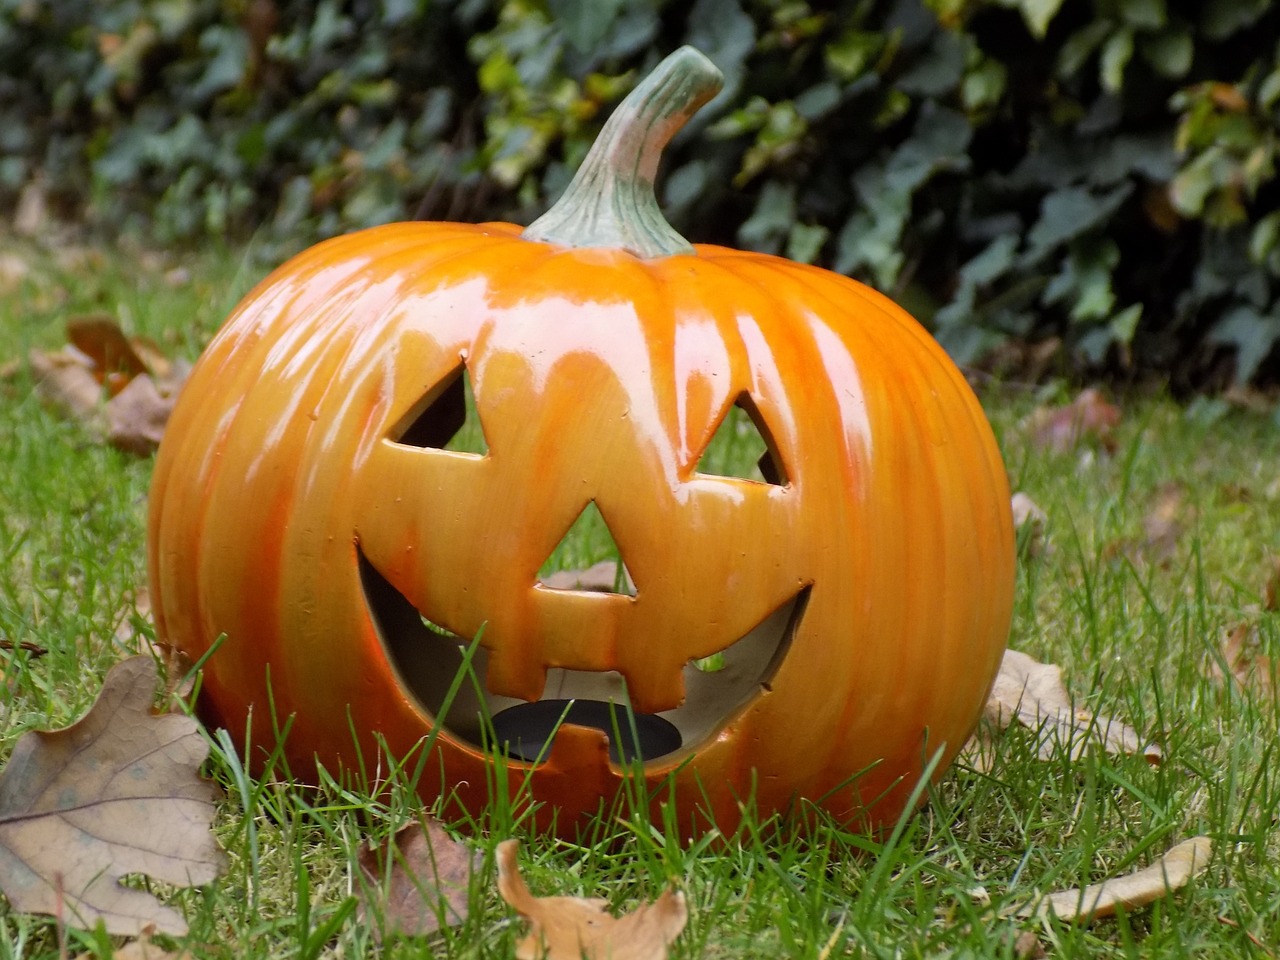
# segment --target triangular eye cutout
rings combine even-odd
[[[636,588],[611,531],[595,502],[591,500],[562,537],[539,571],[538,586],[544,589],[584,591],[635,596]]]
[[[782,486],[790,481],[770,431],[749,394],[742,392],[728,409],[697,465],[696,473],[707,476],[731,477]]]
[[[476,409],[470,377],[464,365],[460,364],[445,377],[403,416],[391,433],[391,439],[401,444],[426,449],[437,449],[475,455],[484,455],[489,451]]]

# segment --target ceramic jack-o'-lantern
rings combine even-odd
[[[370,765],[379,747],[403,755],[434,734],[419,786],[424,797],[450,796],[477,813],[496,789],[526,784],[542,818],[567,833],[636,777],[689,828],[733,828],[746,801],[764,816],[805,800],[867,828],[898,817],[932,757],[944,768],[973,729],[1000,660],[1011,615],[1014,555],[1007,482],[992,434],[965,380],[926,332],[890,300],[845,277],[771,256],[688,243],[663,221],[652,191],[660,149],[718,87],[718,73],[688,47],[672,55],[615,112],[564,198],[534,226],[400,223],[336,238],[294,257],[247,295],[199,361],[173,415],[156,464],[149,530],[150,573],[159,637],[197,659],[226,634],[205,666],[201,707],[207,720],[241,735],[251,714],[259,738],[291,717],[285,751],[294,773]],[[626,571],[608,590],[565,589],[539,572],[584,511],[599,515]],[[755,478],[721,474],[705,454],[726,423],[759,434],[763,455]],[[472,450],[456,449],[471,390],[477,423]]]

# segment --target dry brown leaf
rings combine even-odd
[[[1134,729],[1120,722],[1074,707],[1062,680],[1061,667],[1044,664],[1019,651],[1007,650],[984,711],[984,721],[1000,731],[1016,721],[1038,733],[1037,752],[1042,759],[1051,759],[1059,748],[1067,749],[1072,758],[1079,758],[1092,745],[1101,745],[1109,754],[1142,755],[1151,763],[1160,763],[1163,751],[1157,746],[1142,739]],[[982,751],[985,747],[979,739],[977,746],[968,749]]]
[[[179,952],[167,951],[150,942],[155,930],[154,925],[147,925],[140,934],[137,940],[130,941],[112,951],[112,960],[194,960],[192,954],[185,949]],[[76,960],[96,960],[99,954],[88,952],[77,955]]]
[[[151,711],[157,683],[157,668],[150,657],[138,656],[119,662],[108,674],[96,703],[77,723],[58,731],[31,731],[20,737],[0,778],[0,887],[16,911],[61,915],[71,925],[91,930],[100,920],[111,934],[137,935],[150,924],[160,933],[182,935],[188,928],[181,915],[148,892],[119,884],[124,875],[141,873],[181,887],[211,882],[223,869],[223,856],[209,828],[214,812],[215,787],[198,774],[209,748],[192,717]]]
[[[1083,444],[1096,444],[1109,453],[1115,450],[1114,428],[1119,424],[1122,415],[1120,409],[1107,401],[1097,388],[1089,388],[1082,391],[1072,403],[1055,408],[1041,408],[1033,412],[1026,422],[1032,442],[1036,447],[1060,454],[1072,452]]]
[[[1255,624],[1246,621],[1237,624],[1225,633],[1221,646],[1221,657],[1231,678],[1245,690],[1251,690],[1265,698],[1273,697],[1273,677],[1275,665],[1270,658],[1259,650],[1259,641]],[[1217,658],[1210,658],[1207,671],[1210,678],[1221,683],[1227,679]]]
[[[1226,630],[1221,641],[1221,657],[1210,657],[1206,669],[1206,675],[1220,683],[1225,682],[1228,675],[1244,689],[1252,691],[1267,699],[1275,695],[1275,679],[1280,666],[1262,650],[1257,621],[1263,614],[1276,612],[1280,601],[1277,596],[1280,591],[1280,557],[1272,557],[1268,562],[1268,576],[1264,585],[1262,610],[1251,607],[1248,612],[1251,618],[1238,623]]]
[[[1087,921],[1113,915],[1120,907],[1129,910],[1147,905],[1181,888],[1208,867],[1212,852],[1212,842],[1209,837],[1199,836],[1179,843],[1169,850],[1156,863],[1130,874],[1086,887],[1061,891],[1048,895],[1033,908],[1023,911],[1028,915],[1051,915],[1063,920]]]
[[[362,916],[382,917],[383,923],[373,925],[374,939],[380,942],[385,935],[419,936],[462,923],[467,917],[471,875],[479,868],[478,856],[464,844],[452,838],[437,821],[410,823],[398,831],[386,848],[361,847],[358,856],[358,865],[367,883],[357,891]]]
[[[1024,492],[1017,492],[1012,495],[1011,504],[1014,526],[1019,535],[1020,544],[1025,536],[1027,554],[1039,557],[1045,550],[1045,530],[1048,518],[1044,511]]]
[[[190,367],[184,362],[170,361],[150,339],[126,337],[114,319],[105,315],[92,315],[68,320],[67,331],[71,344],[58,352],[31,351],[30,358],[40,395],[63,414],[77,420],[121,450],[146,456],[156,449]],[[104,403],[103,385],[111,398]]]
[[[16,254],[5,252],[0,252],[0,294],[10,293],[18,289],[22,283],[31,274],[31,268],[27,260]]]
[[[148,587],[138,586],[127,598],[117,616],[114,640],[122,655],[145,653],[161,665],[164,688],[161,701],[168,704],[171,712],[185,712],[185,703],[194,689],[197,677],[192,668],[195,664],[188,655],[169,644],[154,639],[154,620]],[[149,623],[153,629],[145,629]]]
[[[35,378],[36,389],[41,399],[64,415],[82,422],[92,429],[101,429],[103,416],[100,406],[103,398],[102,389],[82,356],[66,351],[50,352],[33,350],[28,354]]]
[[[38,176],[27,182],[19,194],[16,208],[11,219],[11,226],[14,232],[24,236],[35,237],[45,233],[50,219],[45,185],[42,177]]]
[[[1161,485],[1156,491],[1153,503],[1143,520],[1144,541],[1142,546],[1156,562],[1165,562],[1172,557],[1189,523],[1194,521],[1194,509],[1188,505],[1186,488],[1179,482],[1170,482]]]
[[[1033,931],[1027,930],[1020,933],[1015,940],[1013,948],[1014,957],[1018,960],[1043,960],[1047,954],[1037,934]]]
[[[669,947],[687,923],[687,910],[683,893],[670,887],[655,901],[641,906],[631,913],[615,918],[604,911],[607,901],[591,898],[565,897],[533,897],[520,874],[517,861],[518,841],[506,839],[496,849],[499,891],[505,901],[529,922],[530,932],[517,943],[515,957],[522,960],[666,960]]]
[[[121,384],[150,371],[114,318],[105,314],[94,314],[70,318],[66,325],[67,337],[72,346],[86,356],[91,363],[91,371],[100,382],[106,382],[109,377],[116,375],[123,378]]]
[[[106,404],[108,440],[113,446],[124,451],[141,455],[148,455],[157,448],[174,405],[176,394],[165,396],[161,394],[151,376],[143,374],[132,378],[124,388]]]

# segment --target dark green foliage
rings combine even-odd
[[[690,238],[776,252],[857,275],[908,304],[961,361],[1018,356],[1020,347],[1057,337],[1068,369],[1163,377],[1177,387],[1276,379],[1280,369],[1280,187],[1274,175],[1280,128],[1280,5],[1269,0],[868,0],[813,6],[800,0],[133,0],[0,0],[0,203],[11,208],[34,177],[63,210],[111,229],[136,229],[168,242],[258,230],[289,248],[340,230],[406,217],[531,220],[560,191],[613,103],[664,53],[685,41],[701,47],[726,73],[727,89],[673,146],[661,192],[670,217]]]

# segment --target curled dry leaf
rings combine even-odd
[[[1273,680],[1277,665],[1261,651],[1255,623],[1241,622],[1225,632],[1221,646],[1221,661],[1211,657],[1207,671],[1210,678],[1220,683],[1225,682],[1227,674],[1244,690],[1251,691],[1267,699],[1274,695]],[[1222,664],[1227,668],[1224,674]]]
[[[1013,956],[1019,960],[1043,960],[1047,955],[1046,951],[1037,934],[1033,931],[1028,930],[1020,932],[1013,943]]]
[[[1269,564],[1270,569],[1263,593],[1263,609],[1267,612],[1280,612],[1280,556],[1271,557]]]
[[[1038,556],[1044,552],[1045,544],[1045,531],[1048,520],[1047,514],[1025,493],[1019,491],[1012,495],[1011,504],[1014,526],[1018,534],[1020,545],[1025,541],[1026,552],[1032,556]]]
[[[1257,622],[1260,613],[1248,620],[1235,624],[1224,633],[1221,643],[1220,657],[1210,657],[1206,670],[1207,676],[1220,683],[1225,682],[1228,676],[1246,690],[1252,691],[1265,698],[1272,698],[1275,693],[1275,680],[1280,666],[1272,658],[1262,651]],[[1264,585],[1262,613],[1275,613],[1280,606],[1277,596],[1280,591],[1280,556],[1269,559],[1267,580]]]
[[[18,289],[31,272],[31,267],[26,259],[16,254],[7,252],[0,252],[0,295],[11,293]]]
[[[1060,454],[1070,453],[1082,445],[1097,445],[1109,453],[1114,452],[1116,442],[1113,434],[1122,417],[1120,409],[1107,401],[1097,388],[1084,389],[1070,404],[1054,408],[1039,408],[1031,414],[1026,423],[1032,442],[1036,447]]]
[[[1212,852],[1212,842],[1208,837],[1198,836],[1178,844],[1165,853],[1157,862],[1132,874],[1110,879],[1081,889],[1071,889],[1050,894],[1033,907],[1021,911],[1025,915],[1051,915],[1063,920],[1087,921],[1112,915],[1120,908],[1130,910],[1147,905],[1182,887],[1208,867]]]
[[[129,941],[111,953],[112,960],[195,960],[187,949],[179,952],[167,951],[151,942],[151,938],[155,932],[154,925],[147,925],[136,940]],[[100,955],[96,953],[81,953],[74,960],[98,960]]]
[[[464,844],[452,838],[437,821],[428,820],[409,824],[398,831],[386,847],[375,848],[366,844],[358,853],[358,864],[366,883],[357,890],[362,915],[380,917],[384,923],[373,925],[374,938],[380,942],[385,935],[419,936],[462,923],[467,917],[471,876],[479,867],[477,855]]]
[[[1143,520],[1144,546],[1159,561],[1167,560],[1173,555],[1187,525],[1194,517],[1194,510],[1187,505],[1187,489],[1177,481],[1161,484],[1156,493],[1154,502]]]
[[[102,428],[101,417],[102,388],[80,354],[68,351],[50,352],[32,350],[29,355],[37,393],[43,401],[62,415],[81,422],[94,431]]]
[[[1059,748],[1067,749],[1072,758],[1078,758],[1092,745],[1102,746],[1108,753],[1142,755],[1151,763],[1159,763],[1163,757],[1159,746],[1144,740],[1134,729],[1120,722],[1074,707],[1063,682],[1060,667],[1041,663],[1020,651],[1006,650],[1001,666],[984,711],[983,722],[996,730],[1003,730],[1015,721],[1037,732],[1037,753],[1043,759],[1051,759]],[[981,731],[967,749],[970,761],[980,769],[989,769],[991,744]]]
[[[87,359],[90,371],[100,383],[109,383],[114,377],[122,386],[134,377],[147,373],[148,368],[118,324],[110,315],[94,314],[70,318],[66,325],[67,337],[71,345]]]
[[[515,957],[522,960],[666,960],[669,947],[687,923],[687,910],[683,893],[670,887],[654,902],[642,905],[633,912],[616,918],[605,912],[605,900],[573,897],[534,897],[521,876],[517,862],[518,840],[505,840],[496,849],[499,891],[504,900],[529,922],[529,933],[517,943]]]
[[[111,445],[126,452],[144,455],[151,453],[158,447],[176,399],[176,394],[163,395],[149,374],[134,376],[106,405],[107,425],[107,438]]]
[[[179,391],[189,372],[189,364],[168,360],[154,343],[144,338],[127,338],[113,318],[104,315],[94,315],[68,320],[67,331],[71,344],[58,352],[33,351],[29,354],[39,396],[64,415],[76,420],[120,450],[143,455],[151,453],[158,444]]]
[[[0,774],[0,888],[17,911],[57,914],[73,926],[91,929],[100,921],[113,934],[136,935],[149,926],[164,934],[182,935],[188,929],[182,916],[146,891],[119,884],[124,875],[141,873],[181,887],[211,882],[223,869],[223,856],[209,828],[214,812],[215,787],[198,773],[209,749],[192,717],[151,713],[157,682],[156,666],[149,656],[125,659],[110,670],[97,701],[80,721],[60,731],[29,731],[18,740],[7,766]]]

